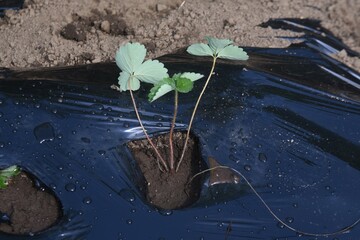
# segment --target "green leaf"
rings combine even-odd
[[[152,88],[151,87],[150,92],[148,96],[149,101],[152,102],[157,99],[169,92],[175,89],[172,85],[169,84],[164,81],[156,85]]]
[[[201,79],[203,76],[204,78],[204,75],[197,73],[190,72],[187,72],[179,74],[179,77],[187,78],[191,80],[191,81],[195,81]],[[175,75],[174,76],[175,78]]]
[[[190,79],[182,77],[175,79],[176,89],[177,91],[181,93],[186,93],[190,92],[193,88],[193,81],[190,80]]]
[[[117,66],[123,71],[127,72],[127,73],[131,74],[141,65],[145,58],[146,54],[146,50],[145,46],[138,43],[127,43],[119,48],[117,52],[115,57]]]
[[[171,78],[167,77],[158,82],[150,89],[150,93],[148,94],[148,98],[150,102],[152,102],[157,99],[171,91],[176,89],[178,92],[183,93],[187,93],[193,89],[193,81],[195,81],[203,77],[203,75],[198,73],[188,72],[184,72],[186,73],[178,73],[174,74]]]
[[[140,81],[151,83],[155,84],[160,81],[164,78],[168,77],[167,70],[164,65],[157,60],[148,60],[143,62],[145,58],[146,52],[145,46],[138,43],[127,43],[119,48],[117,52],[115,57],[117,66],[122,70],[118,79],[120,87],[120,91],[126,91],[130,89],[134,91],[140,89]]]
[[[0,188],[6,188],[7,185],[10,178],[19,174],[20,170],[16,165],[14,165],[2,170],[0,170]]]
[[[165,78],[168,77],[167,71],[169,71],[163,66],[165,65],[157,60],[148,60],[139,66],[138,66],[134,73],[134,76],[141,81],[149,83],[155,84]]]
[[[197,43],[192,45],[187,48],[187,52],[193,55],[200,56],[213,56],[213,52],[209,46],[209,45],[202,43]]]
[[[228,45],[230,46],[227,46],[218,53],[218,58],[234,60],[248,60],[249,57],[248,56],[246,52],[241,48],[233,45]]]
[[[223,49],[227,46],[228,46],[234,42],[228,39],[220,39],[209,37],[205,37],[205,38],[208,42],[209,46],[214,54],[216,55]]]
[[[210,37],[206,37],[204,38],[208,41],[208,45],[201,43],[191,45],[188,49],[187,52],[194,55],[201,56],[212,56],[216,58],[228,59],[233,60],[246,60],[249,58],[247,54],[242,48],[232,45],[233,43],[234,42],[228,39],[219,39]],[[209,52],[210,50],[211,54]]]
[[[120,87],[120,91],[125,91],[130,90],[130,86],[131,88],[131,90],[134,91],[138,90],[140,87],[140,82],[135,76],[131,76],[129,73],[125,72],[121,72],[119,77],[118,78],[118,83]]]

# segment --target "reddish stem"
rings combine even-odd
[[[170,154],[170,170],[173,171],[174,169],[174,157],[173,140],[173,131],[174,131],[177,114],[178,106],[178,92],[175,88],[175,96],[174,109],[174,113],[170,130],[169,140]]]
[[[137,109],[136,103],[131,89],[130,83],[131,78],[129,81],[129,89],[133,105],[138,121],[148,141],[152,147],[159,158],[164,167],[166,171],[168,171],[168,167],[165,161],[162,157],[158,150],[153,143],[150,138],[146,131],[145,127],[144,127]]]

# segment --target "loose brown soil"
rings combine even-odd
[[[177,209],[186,207],[197,201],[200,195],[202,178],[200,177],[196,178],[189,183],[189,182],[194,175],[204,169],[204,165],[201,157],[196,139],[190,138],[183,162],[178,172],[174,173],[160,171],[154,150],[151,147],[147,140],[139,140],[130,142],[128,145],[144,176],[145,180],[146,191],[145,192],[146,198],[151,205],[161,209]],[[169,155],[169,134],[165,134],[152,139],[153,143],[157,146],[159,151],[165,160],[166,161]],[[174,152],[175,160],[177,160],[182,150],[186,134],[184,133],[178,132],[174,134]]]
[[[60,206],[59,202],[55,196],[46,191],[43,191],[35,187],[33,182],[30,176],[23,172],[10,180],[8,187],[4,189],[0,189],[0,212],[3,217],[0,222],[0,231],[11,234],[33,234],[46,229],[53,225],[58,220],[61,215]],[[9,221],[4,221],[4,215],[9,217]]]
[[[149,50],[149,57],[153,58],[170,53],[178,49],[203,40],[205,36],[212,36],[222,38],[231,38],[237,45],[256,47],[287,47],[290,42],[277,36],[292,37],[302,34],[289,31],[258,27],[260,24],[267,21],[271,18],[310,18],[322,21],[322,25],[333,33],[355,51],[360,51],[360,5],[358,0],[259,0],[255,1],[239,0],[194,0],[190,1],[178,0],[79,0],[73,1],[43,0],[25,0],[24,8],[18,11],[9,10],[0,21],[0,67],[9,67],[13,68],[28,67],[69,65],[110,61],[114,61],[114,55],[119,46],[129,41],[139,42],[145,44]],[[342,61],[360,71],[360,60],[356,57],[349,57],[344,50],[336,57]]]

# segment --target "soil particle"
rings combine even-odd
[[[82,28],[75,25],[76,24],[69,23],[71,24],[68,24],[62,29],[61,34],[65,39],[78,41],[85,41],[86,39],[86,34],[82,29]]]
[[[101,28],[105,27],[105,30],[102,31],[104,31],[115,36],[120,35],[125,36],[133,34],[133,30],[129,27],[122,17],[118,15],[107,15],[103,17],[103,19],[107,19],[101,23]]]
[[[58,220],[61,215],[59,203],[55,196],[46,191],[43,191],[34,187],[34,183],[26,173],[22,172],[11,180],[7,188],[3,189],[0,189],[0,211],[3,220],[7,218],[8,221],[0,221],[0,231],[12,234],[29,234],[38,232],[46,229],[53,225]]]
[[[107,33],[110,33],[110,22],[106,20],[104,21],[102,21],[100,26],[101,30],[102,30]]]
[[[128,145],[145,179],[146,193],[145,191],[146,198],[151,205],[161,209],[177,209],[186,207],[192,204],[198,200],[200,194],[202,178],[200,177],[196,178],[192,181],[190,181],[194,175],[204,169],[204,165],[200,155],[197,141],[193,138],[190,138],[188,145],[189,146],[178,172],[164,172],[160,171],[159,166],[156,160],[156,156],[154,151],[151,147],[147,140],[138,140],[130,142]],[[169,134],[165,135],[161,135],[152,139],[153,143],[157,146],[160,153],[166,161],[169,157]],[[174,134],[174,152],[175,160],[177,160],[182,150],[182,148],[186,134],[178,132]]]
[[[157,4],[156,6],[156,10],[159,12],[167,10],[167,6],[164,4]]]

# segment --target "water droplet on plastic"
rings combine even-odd
[[[294,222],[294,218],[290,217],[287,217],[285,220],[287,221],[285,222],[292,223]]]
[[[124,189],[120,190],[118,194],[124,199],[129,202],[134,202],[135,200],[135,195],[132,190],[128,189]]]
[[[5,213],[0,213],[0,221],[1,223],[6,222],[10,222],[10,220],[11,220],[9,215]]]
[[[237,149],[235,148],[230,148],[230,151],[231,153],[236,155],[237,153]]]
[[[52,125],[48,122],[46,123],[41,124],[34,128],[34,134],[37,140],[41,143],[42,143],[46,141],[53,141],[55,137],[54,129]]]
[[[91,204],[92,200],[90,197],[86,197],[83,199],[83,203],[86,204]]]
[[[91,107],[95,109],[102,110],[104,109],[104,106],[101,104],[95,103],[97,104],[92,104]]]
[[[130,225],[134,222],[130,219],[127,219],[126,222],[126,223]]]
[[[258,161],[259,160],[263,162],[266,162],[267,160],[267,156],[263,153],[259,153],[258,157]]]
[[[241,179],[240,178],[238,175],[233,175],[233,183],[235,184],[239,184]]]
[[[83,137],[80,139],[85,143],[90,143],[91,141],[89,138]]]
[[[239,159],[234,156],[235,155],[230,154],[229,157],[230,160],[236,162],[234,163],[238,163],[241,161]]]
[[[106,153],[106,151],[104,150],[100,150],[97,152],[101,155],[105,155]]]
[[[66,184],[65,187],[66,191],[71,192],[75,192],[76,190],[76,185],[72,183],[68,183],[70,184]]]
[[[278,222],[277,225],[278,228],[283,229],[285,228],[285,225],[280,222]]]
[[[164,216],[168,216],[172,215],[173,211],[171,210],[159,210],[159,213]]]
[[[245,165],[244,168],[246,171],[251,171],[251,166],[249,165]]]
[[[5,144],[4,142],[0,142],[0,148],[4,148]]]

